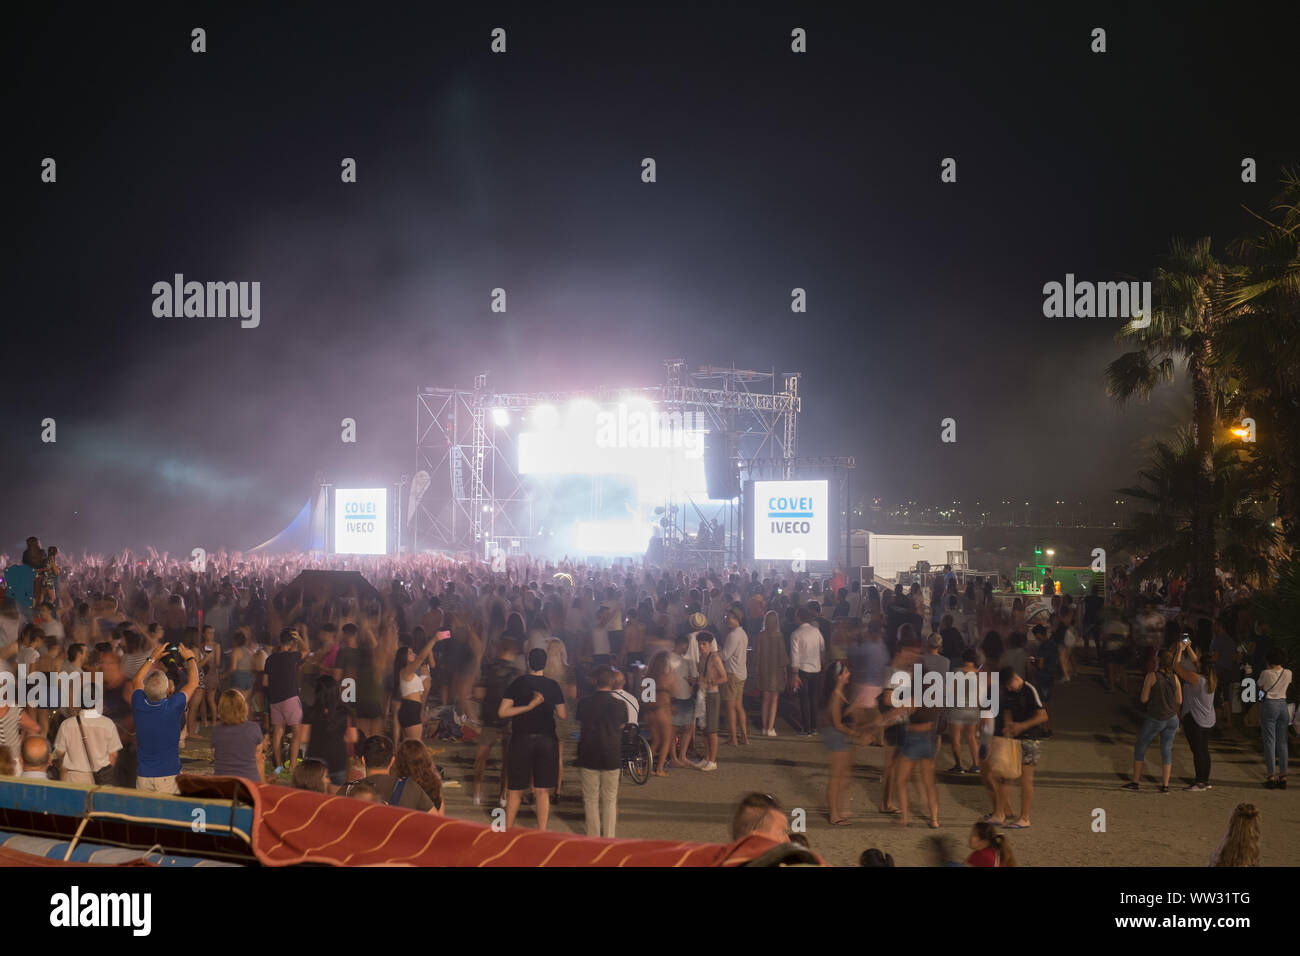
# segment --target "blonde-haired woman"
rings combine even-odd
[[[780,626],[780,615],[775,611],[767,611],[764,617],[762,630],[755,639],[758,682],[762,695],[761,714],[763,735],[770,737],[777,736],[774,726],[781,692],[787,687],[790,677],[788,648]]]
[[[264,782],[266,737],[259,726],[248,719],[248,704],[240,690],[230,689],[222,693],[217,704],[217,719],[212,728],[211,735],[214,757],[213,773],[217,776],[235,776],[259,783]]]
[[[1226,833],[1208,864],[1213,867],[1254,867],[1260,865],[1261,821],[1258,809],[1251,803],[1240,803],[1234,810]]]

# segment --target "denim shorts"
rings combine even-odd
[[[924,760],[933,759],[935,755],[935,737],[929,729],[922,731],[913,731],[909,730],[905,733],[902,745],[899,751],[899,756],[911,760]]]
[[[844,733],[832,726],[827,725],[821,728],[821,734],[825,745],[831,753],[839,753],[849,750],[849,745],[848,738]]]

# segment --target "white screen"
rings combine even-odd
[[[829,560],[829,482],[825,480],[804,480],[800,481],[754,481],[753,486],[753,540],[754,558],[760,560],[789,561],[802,558],[811,561]]]
[[[336,489],[334,512],[334,554],[387,554],[387,488],[373,489]]]

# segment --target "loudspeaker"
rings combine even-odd
[[[712,500],[732,500],[740,495],[738,472],[735,462],[734,436],[727,434],[721,434],[711,431],[705,434],[703,453],[708,497]]]
[[[305,570],[280,592],[291,606],[301,596],[304,606],[329,600],[348,597],[355,591],[359,602],[380,601],[382,595],[357,571],[325,570]]]

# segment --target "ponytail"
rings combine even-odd
[[[997,852],[998,865],[1004,867],[1016,867],[1017,863],[1009,841],[1003,834],[996,834],[993,839],[992,843]]]

